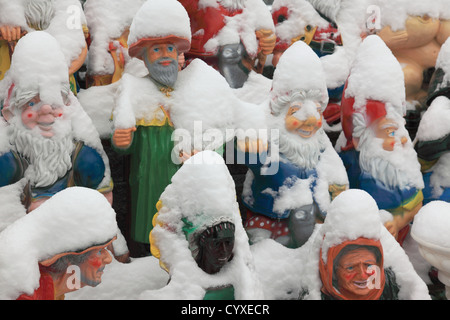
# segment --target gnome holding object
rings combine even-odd
[[[415,140],[415,148],[417,152],[423,175],[425,186],[423,191],[424,197],[424,204],[434,200],[441,200],[450,202],[450,178],[449,174],[450,162],[450,133],[448,124],[450,120],[450,67],[449,63],[450,59],[450,40],[447,40],[441,48],[437,61],[435,71],[431,79],[427,100],[428,108],[423,114],[419,124],[417,134]]]
[[[249,76],[250,72],[254,70],[261,74],[266,61],[267,56],[272,53],[276,40],[273,24],[269,10],[262,0],[215,0],[207,2],[196,0],[180,0],[179,2],[185,7],[191,21],[192,41],[191,49],[185,55],[187,65],[195,58],[200,58],[219,71],[225,77],[232,88],[241,88]]]
[[[188,159],[174,176],[171,183],[162,193],[158,207],[158,213],[154,219],[154,228],[150,235],[152,254],[160,259],[160,264],[170,275],[170,280],[167,286],[159,290],[144,292],[140,297],[144,299],[171,299],[220,300],[263,299],[263,292],[255,268],[246,233],[243,227],[235,192],[234,182],[222,157],[213,151],[202,151]]]
[[[233,139],[234,135],[227,137],[226,130],[240,128],[243,121],[253,128],[253,124],[260,123],[254,128],[264,127],[264,117],[258,117],[258,106],[240,101],[222,76],[215,70],[199,59],[195,59],[183,70],[178,70],[178,55],[189,50],[191,37],[190,22],[186,10],[177,0],[149,0],[138,11],[131,25],[128,41],[130,56],[143,60],[149,72],[147,76],[139,77],[129,74],[124,74],[120,82],[116,105],[113,114],[114,132],[112,138],[112,144],[116,151],[122,154],[131,154],[130,182],[131,192],[131,235],[134,241],[148,244],[148,235],[152,228],[151,223],[159,197],[182,162],[197,152],[204,150],[220,150],[227,141]],[[214,135],[205,134],[209,129]],[[245,131],[249,127],[242,127]]]
[[[100,285],[105,266],[112,262],[112,257],[106,249],[116,238],[120,232],[117,225],[115,213],[108,201],[96,190],[80,187],[71,187],[60,192],[34,211],[15,221],[0,233],[0,242],[2,249],[0,256],[0,284],[2,288],[0,295],[0,299],[37,300],[62,300],[66,293],[88,286],[94,287]]]
[[[70,89],[66,61],[59,44],[52,36],[42,30],[26,34],[17,44],[10,69],[1,83],[0,97],[4,100],[2,115],[9,124],[8,133],[14,150],[1,156],[0,161],[4,164],[1,168],[2,176],[11,177],[4,184],[14,183],[20,177],[25,176],[29,182],[29,192],[28,211],[33,210],[56,193],[70,186],[81,186],[99,190],[112,202],[112,183],[110,175],[109,161],[104,151],[98,134],[90,119],[84,111]]]
[[[309,238],[317,221],[323,220],[331,199],[348,187],[348,178],[343,164],[322,127],[322,112],[328,101],[327,91],[320,59],[306,43],[299,41],[290,46],[282,56],[275,71],[270,101],[265,105],[270,111],[268,123],[272,132],[279,132],[279,138],[272,136],[268,153],[260,150],[258,162],[252,160],[252,153],[246,154],[246,164],[249,168],[244,186],[243,203],[248,209],[245,225],[246,230],[252,243],[267,238],[272,238],[288,247],[299,247]]]
[[[345,142],[339,138],[336,147],[347,169],[351,188],[359,188],[368,192],[377,202],[379,208],[389,211],[393,216],[393,220],[387,222],[386,226],[397,239],[401,242],[408,232],[409,224],[422,205],[423,195],[422,190],[424,185],[417,156],[404,124],[405,94],[403,76],[400,65],[381,39],[375,35],[366,37],[358,51],[345,88],[341,106],[343,130],[342,138],[346,138]]]

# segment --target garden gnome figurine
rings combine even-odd
[[[238,124],[246,121],[264,123],[261,109],[256,106],[239,100],[222,76],[215,70],[200,59],[195,59],[183,70],[178,70],[178,56],[190,49],[191,33],[189,17],[183,6],[176,0],[148,0],[138,11],[131,25],[128,41],[130,56],[142,59],[148,70],[148,75],[143,77],[127,74],[123,74],[118,91],[117,102],[113,114],[113,126],[112,145],[118,153],[131,155],[130,179],[131,197],[131,237],[136,242],[148,244],[148,235],[152,228],[152,219],[160,196],[183,161],[200,150],[221,150],[225,142],[233,139],[234,135],[227,137],[227,130],[237,128]],[[208,131],[214,133],[212,138]]]
[[[10,176],[12,180],[3,182],[9,184],[15,182],[12,173],[21,174],[29,181],[30,198],[28,211],[33,210],[54,194],[70,186],[80,186],[92,188],[102,192],[112,204],[112,183],[110,175],[109,161],[103,149],[98,133],[87,115],[70,89],[67,63],[58,43],[53,36],[43,31],[35,31],[24,36],[17,44],[12,60],[11,67],[0,85],[0,97],[4,102],[1,114],[8,123],[8,133],[10,142],[14,149],[0,157],[0,161],[6,164],[0,168],[3,176]]]
[[[106,265],[113,260],[106,248],[117,236],[119,231],[116,221],[116,215],[110,204],[98,191],[82,187],[72,187],[61,191],[35,210],[14,222],[0,233],[0,241],[2,248],[0,255],[0,282],[2,289],[0,293],[1,299],[38,300],[57,300],[64,299],[64,294],[88,286],[94,287],[99,285]]]
[[[364,40],[358,51],[347,82],[341,106],[343,131],[341,138],[347,138],[339,141],[336,147],[347,169],[351,188],[358,188],[367,191],[377,202],[379,208],[389,211],[393,216],[393,220],[386,223],[387,228],[401,241],[408,232],[409,224],[422,205],[423,195],[423,181],[417,156],[408,133],[405,128],[405,121],[403,117],[405,113],[405,95],[403,77],[400,65],[382,40],[377,35],[371,35]]]
[[[171,279],[166,287],[152,292],[144,292],[143,297],[147,299],[176,299],[185,298],[197,300],[221,300],[262,299],[262,289],[256,274],[247,236],[242,224],[233,180],[222,157],[213,151],[202,151],[188,159],[173,177],[172,182],[164,191],[158,204],[158,213],[155,217],[153,229],[150,236],[153,255],[159,258],[161,266],[169,273]]]
[[[290,46],[281,57],[274,74],[271,98],[265,105],[270,111],[268,123],[272,132],[280,132],[278,137],[272,136],[270,140],[269,152],[259,152],[257,161],[252,161],[253,151],[246,154],[246,163],[249,168],[244,186],[243,203],[248,210],[245,222],[245,227],[251,241],[256,242],[262,239],[271,238],[289,247],[299,247],[309,238],[317,221],[323,221],[330,202],[335,196],[348,187],[348,178],[343,164],[322,127],[322,112],[328,101],[327,90],[320,59],[306,43],[299,41]],[[269,167],[276,170],[268,170]]]
[[[425,283],[415,271],[408,257],[398,243],[384,227],[381,221],[380,211],[374,199],[365,191],[356,189],[350,189],[343,192],[335,198],[331,204],[325,221],[305,246],[304,265],[302,271],[300,295],[300,299],[315,300],[429,300],[428,288]]]
[[[448,63],[450,56],[450,40],[447,40],[441,48],[429,89],[428,99],[427,102],[429,106],[422,116],[419,124],[414,146],[417,153],[420,164],[425,186],[423,190],[424,198],[424,204],[434,200],[450,201],[450,179],[449,174],[450,170],[450,132],[448,124],[450,120],[450,67]]]

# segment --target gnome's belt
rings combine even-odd
[[[323,53],[330,53],[330,54],[334,52],[336,44],[334,42],[320,41],[311,41],[309,44],[309,45],[313,50],[317,50]]]

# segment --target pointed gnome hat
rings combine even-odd
[[[191,33],[189,17],[184,7],[177,0],[147,0],[144,4],[137,12],[130,27],[130,31],[128,41],[130,56],[134,57],[141,58],[144,49],[156,41],[168,41],[174,43],[178,49],[178,53],[186,52],[190,49]]]
[[[388,110],[393,110],[402,117],[405,113],[406,103],[405,93],[404,76],[401,66],[398,61],[380,37],[376,35],[369,35],[362,43],[359,47],[348,78],[346,82],[341,103],[341,120],[343,131],[347,140],[347,145],[341,149],[346,150],[353,148],[352,142],[353,132],[353,115],[356,113],[363,115],[366,127],[379,118],[386,115]]]
[[[447,39],[445,43],[441,47],[436,63],[434,72],[430,82],[429,91],[428,89],[427,105],[430,106],[433,100],[437,97],[443,95],[450,99],[450,39]]]
[[[295,93],[303,93],[308,99],[308,96],[315,97],[315,100],[320,102],[324,110],[328,102],[328,95],[325,74],[320,59],[308,45],[302,41],[297,41],[286,50],[281,57],[274,73],[272,85],[271,100],[275,101],[281,97]]]
[[[16,299],[21,293],[30,294],[39,286],[39,263],[51,261],[53,257],[66,253],[79,253],[88,248],[104,244],[112,240],[119,232],[116,220],[116,215],[107,199],[98,191],[82,187],[72,187],[59,192],[30,213],[13,223],[0,234],[0,288],[0,299]]]
[[[61,93],[64,92],[68,94],[70,90],[69,77],[69,72],[66,60],[59,44],[54,37],[44,31],[35,31],[28,34],[19,40],[15,48],[11,62],[11,66],[0,85],[0,100],[4,100],[4,112],[12,112],[14,107],[28,101],[15,101],[17,92],[24,93],[35,93],[40,95],[40,99],[48,104],[65,105]]]

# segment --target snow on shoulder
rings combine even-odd
[[[115,237],[119,231],[116,220],[116,214],[107,200],[100,192],[92,189],[80,187],[72,187],[59,192],[36,209],[16,221],[0,233],[0,245],[2,249],[0,253],[0,299],[16,299],[21,293],[30,294],[39,286],[40,275],[38,263],[61,253],[83,250],[92,246],[105,243]]]
[[[232,285],[235,290],[235,299],[262,299],[262,290],[254,270],[254,264],[248,242],[248,238],[242,224],[236,197],[234,182],[228,170],[222,157],[212,151],[203,151],[195,155],[185,162],[172,179],[172,183],[166,188],[160,198],[160,205],[157,217],[154,221],[155,226],[151,233],[151,238],[152,253],[159,256],[161,263],[170,274],[171,280],[167,286],[159,290],[148,290],[141,295],[141,299],[188,299],[201,300],[208,288]],[[194,239],[206,229],[220,222],[232,222],[235,226],[235,242],[233,250],[233,257],[218,273],[208,274],[199,267],[193,257],[197,252],[198,248]]]
[[[432,201],[425,205],[414,218],[414,223],[411,231],[413,238],[420,242],[424,242],[436,247],[440,247],[450,252],[450,235],[448,231],[450,224],[450,203],[438,200],[440,201]]]

